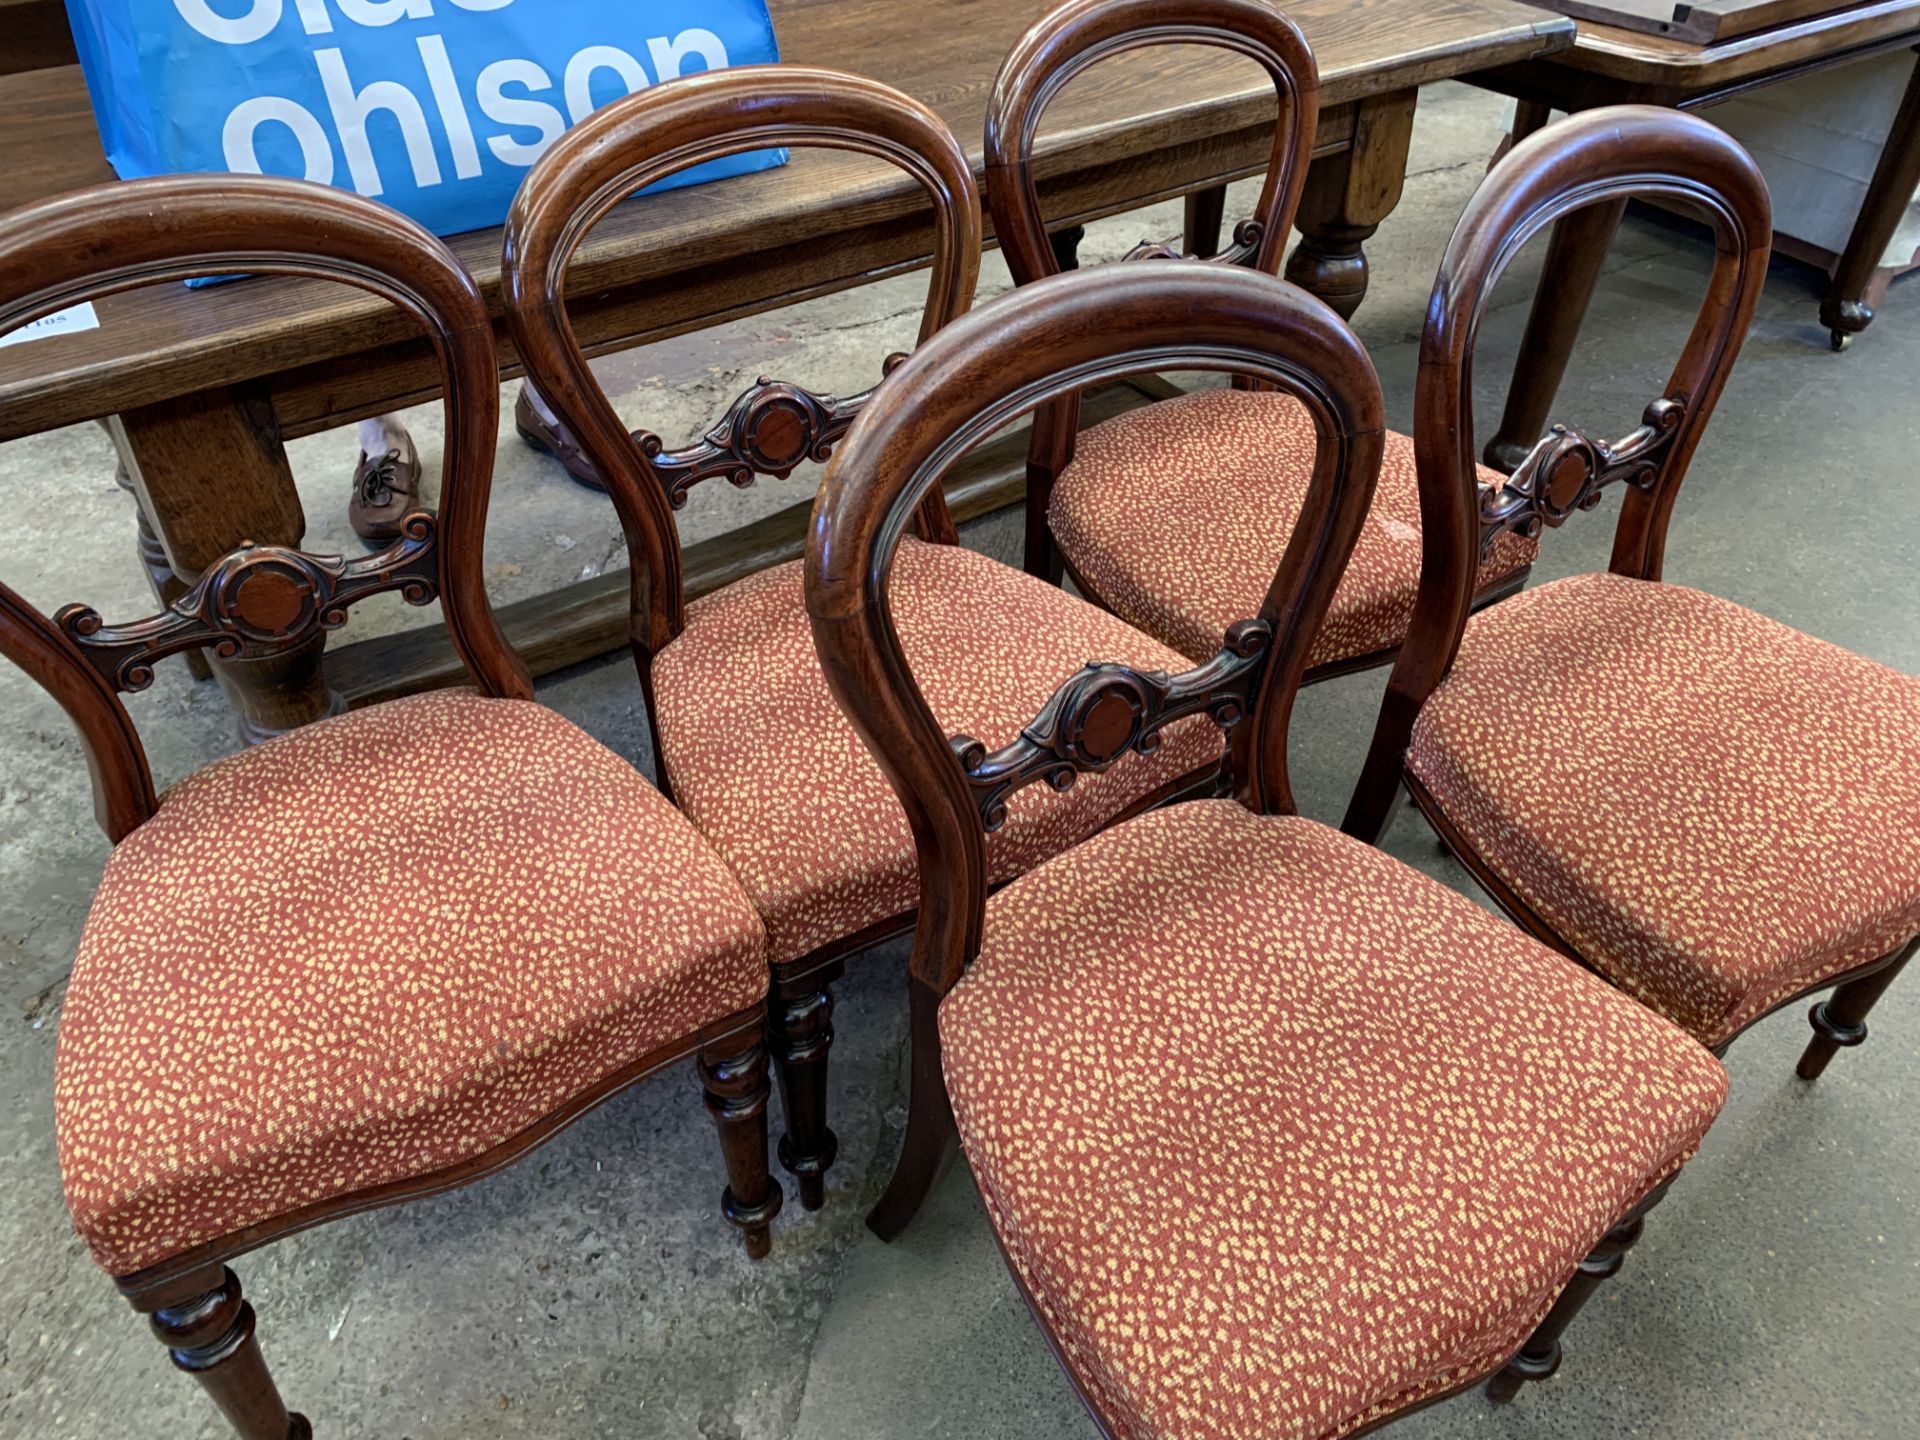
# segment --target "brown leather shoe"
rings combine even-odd
[[[403,518],[418,505],[420,467],[410,435],[396,423],[390,421],[384,426],[390,447],[377,457],[362,451],[355,469],[348,513],[351,526],[362,539],[372,545],[384,545],[400,537]]]
[[[548,419],[533,402],[531,386],[523,382],[517,397],[514,413],[516,428],[523,441],[533,448],[558,460],[576,482],[595,491],[604,491],[605,485],[591,461],[582,453],[570,432],[556,421]]]

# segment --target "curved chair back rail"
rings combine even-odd
[[[1293,22],[1264,0],[1070,0],[1029,28],[1004,61],[989,96],[985,137],[986,194],[1000,244],[1017,284],[1025,284],[1061,269],[1049,241],[1036,183],[1033,150],[1044,113],[1064,85],[1101,61],[1132,51],[1167,44],[1197,44],[1235,51],[1260,63],[1275,85],[1279,108],[1268,171],[1253,216],[1237,229],[1234,246],[1214,259],[1277,274],[1312,154],[1318,117],[1318,74],[1310,46]]]
[[[532,382],[602,475],[619,513],[633,560],[634,643],[651,653],[679,633],[684,624],[683,576],[674,510],[694,482],[721,473],[741,485],[760,473],[785,475],[805,459],[823,460],[872,392],[840,401],[766,380],[741,396],[706,442],[668,453],[655,436],[629,434],[591,373],[564,303],[567,268],[581,241],[598,219],[637,190],[708,160],[780,145],[852,151],[886,160],[914,178],[933,202],[935,233],[932,272],[920,332],[922,341],[967,309],[973,298],[982,246],[978,190],[965,152],[941,120],[922,104],[876,81],[813,67],[746,66],[684,77],[606,106],[561,137],[531,170],[511,207],[504,238],[503,281],[508,322]],[[930,539],[956,538],[942,495],[927,496],[919,519]],[[779,441],[773,453],[755,437],[770,416]]]
[[[1450,669],[1468,620],[1474,577],[1482,549],[1503,528],[1534,535],[1600,503],[1608,486],[1625,486],[1609,569],[1652,581],[1661,575],[1667,525],[1678,489],[1746,335],[1767,274],[1772,211],[1765,181],[1747,152],[1722,130],[1691,114],[1650,106],[1618,106],[1583,112],[1516,145],[1481,184],[1458,221],[1439,268],[1423,331],[1415,400],[1415,438],[1423,532],[1422,570],[1415,612],[1383,700],[1372,748],[1344,824],[1350,833],[1372,840],[1384,826],[1399,779],[1399,767],[1419,709]],[[1478,329],[1497,280],[1527,241],[1573,212],[1642,197],[1679,203],[1711,223],[1717,247],[1711,278],[1687,341],[1663,391],[1648,404],[1639,426],[1617,442],[1596,440],[1556,425],[1498,490],[1483,491],[1475,481],[1471,362]]]
[[[398,213],[351,193],[301,181],[238,175],[187,175],[99,185],[18,210],[0,220],[0,333],[67,306],[138,286],[199,276],[278,273],[333,279],[377,294],[414,317],[425,331],[442,368],[446,435],[439,511],[409,514],[402,538],[379,554],[351,560],[284,547],[244,544],[204,571],[195,587],[160,616],[128,625],[106,625],[94,609],[70,605],[50,619],[0,584],[0,649],[60,702],[79,730],[92,772],[98,821],[116,843],[151,815],[158,801],[144,751],[120,694],[148,685],[157,659],[203,647],[222,657],[284,650],[344,621],[346,609],[364,596],[396,588],[417,605],[438,597],[462,662],[484,694],[530,697],[529,674],[498,628],[483,586],[483,540],[498,421],[498,379],[489,314],[473,279],[442,241]]]
[[[1049,105],[1066,84],[1103,60],[1140,49],[1171,44],[1196,44],[1234,51],[1260,63],[1273,82],[1279,104],[1271,154],[1262,192],[1252,217],[1237,229],[1234,244],[1210,260],[1279,274],[1286,242],[1307,176],[1318,122],[1318,73],[1312,51],[1297,26],[1265,0],[1069,0],[1029,28],[1004,61],[989,95],[985,136],[985,194],[1000,245],[1017,285],[1060,272],[1038,193],[1033,153],[1040,124]],[[1047,525],[1052,485],[1072,459],[1080,416],[1080,395],[1069,392],[1034,414],[1029,442],[1025,555],[1028,572],[1059,582],[1061,562]],[[1142,245],[1128,258],[1169,259],[1176,253],[1164,246]]]
[[[983,831],[1010,790],[1040,778],[1063,790],[1078,771],[1103,768],[1130,751],[1151,747],[1162,724],[1201,710],[1234,729],[1232,776],[1243,801],[1265,811],[1291,811],[1285,734],[1304,659],[1364,520],[1381,461],[1383,419],[1378,379],[1362,345],[1330,309],[1304,293],[1260,273],[1188,261],[1055,276],[1000,297],[942,332],[910,357],[860,418],[831,467],[816,504],[805,568],[809,616],[828,684],[901,798],[915,836],[922,893],[911,964],[916,991],[937,997],[954,983],[976,950],[984,899]],[[974,741],[942,732],[909,670],[888,605],[891,560],[914,511],[957,457],[1008,421],[1083,386],[1163,369],[1224,371],[1253,377],[1297,397],[1313,415],[1318,437],[1313,475],[1301,517],[1259,615],[1235,627],[1220,658],[1182,676],[1147,675],[1118,666],[1092,666],[1068,681],[1016,744],[989,758]]]

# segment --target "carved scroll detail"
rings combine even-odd
[[[1640,426],[1623,439],[1609,445],[1557,424],[1542,438],[1500,487],[1484,489],[1480,497],[1481,551],[1484,558],[1497,535],[1506,531],[1537,538],[1544,525],[1558,527],[1578,511],[1592,510],[1599,504],[1606,488],[1619,482],[1650,489],[1657,472],[1660,457],[1674,436],[1687,407],[1682,399],[1661,398],[1649,403]]]
[[[1263,222],[1256,218],[1248,218],[1235,227],[1232,243],[1208,259],[1207,263],[1238,265],[1249,263],[1259,247],[1265,228]],[[1166,242],[1142,241],[1121,257],[1123,262],[1153,259],[1189,259],[1196,258]]]
[[[737,488],[750,488],[761,474],[785,478],[804,461],[825,462],[859,413],[869,391],[845,401],[763,376],[737,399],[700,441],[669,452],[658,435],[636,431],[634,438],[659,475],[674,509],[683,508],[692,488],[706,479],[722,477]]]
[[[1041,779],[1058,792],[1070,789],[1081,771],[1103,771],[1132,751],[1147,754],[1157,750],[1164,727],[1192,715],[1206,712],[1222,729],[1231,728],[1248,712],[1273,632],[1264,620],[1239,621],[1226,634],[1223,650],[1204,665],[1176,676],[1160,671],[1139,671],[1121,664],[1092,662],[1063,684],[1012,744],[990,753],[974,738],[957,734],[949,742],[972,787],[985,830],[997,830],[1005,823],[1008,797],[1028,784]]]
[[[417,510],[404,519],[401,537],[380,553],[350,560],[340,555],[316,555],[288,547],[246,543],[211,566],[194,586],[162,614],[125,625],[108,625],[93,607],[72,604],[59,611],[54,620],[101,675],[119,691],[139,691],[151,684],[156,661],[203,645],[222,658],[234,658],[246,645],[272,647],[300,638],[310,629],[334,629],[344,624],[350,607],[368,595],[398,589],[409,604],[425,605],[437,597],[436,516]]]

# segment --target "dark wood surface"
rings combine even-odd
[[[433,387],[429,364],[382,308],[330,287],[274,279],[187,293],[170,290],[118,297],[102,306],[100,331],[0,352],[0,440],[201,390],[267,378],[282,434],[290,438],[427,397]],[[590,352],[632,345],[926,262],[931,247],[927,211],[912,183],[858,157],[811,153],[785,169],[655,197],[621,208],[583,245],[572,284],[589,302],[579,321]],[[1272,92],[1257,71],[1196,52],[1161,49],[1106,66],[1060,99],[1040,148],[1042,178],[1059,219],[1111,213],[1255,170],[1271,147]],[[977,164],[987,85],[1013,40],[1047,7],[1038,0],[977,0],[962,23],[930,25],[922,9],[881,0],[773,0],[785,58],[868,74],[925,101],[963,138]],[[1325,105],[1334,106],[1562,48],[1572,37],[1569,23],[1514,0],[1304,0],[1288,7],[1319,56]],[[0,78],[0,132],[12,140],[10,163],[0,174],[0,208],[108,177],[78,69],[69,67]],[[498,231],[480,231],[453,242],[498,313]]]
[[[0,0],[0,76],[48,68],[73,65],[76,61],[64,0]]]
[[[1475,80],[1520,98],[1546,100],[1562,110],[1633,101],[1691,107],[1759,85],[1911,43],[1920,33],[1920,0],[1867,0],[1709,45],[1633,31],[1588,20],[1578,21],[1576,43],[1544,64],[1526,63],[1495,67]]]
[[[1697,45],[1715,45],[1765,30],[1850,8],[1856,0],[1697,0],[1697,4],[1684,0],[1530,0],[1553,12],[1625,30],[1670,38]]]

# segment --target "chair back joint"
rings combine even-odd
[[[1651,492],[1659,476],[1661,456],[1676,435],[1688,409],[1685,398],[1661,397],[1648,404],[1640,426],[1621,440],[1610,443],[1592,438],[1562,425],[1554,425],[1500,487],[1482,490],[1479,504],[1480,552],[1484,560],[1499,533],[1510,531],[1535,539],[1545,526],[1560,527],[1576,512],[1596,509],[1608,487],[1620,483]]]
[[[350,606],[371,595],[398,589],[409,605],[426,605],[439,595],[436,515],[418,510],[405,517],[400,538],[377,554],[354,559],[247,541],[209,567],[194,586],[159,615],[122,625],[107,625],[95,608],[80,603],[64,607],[54,616],[56,625],[93,669],[117,692],[138,692],[153,683],[155,663],[172,655],[205,646],[223,660],[236,657],[245,649],[255,652],[287,649],[317,632],[344,626]]]
[[[1203,713],[1224,730],[1233,729],[1252,709],[1274,633],[1269,621],[1248,618],[1229,628],[1220,653],[1203,665],[1178,675],[1136,669],[1112,662],[1091,662],[1059,687],[1038,714],[1011,744],[992,752],[971,736],[957,735],[948,741],[965,775],[986,831],[995,831],[1005,823],[1007,799],[1026,785],[1042,780],[1058,793],[1071,788],[1080,773],[1104,771],[1129,753],[1153,753],[1167,725]]]

